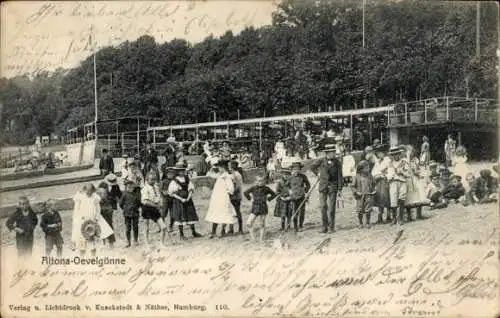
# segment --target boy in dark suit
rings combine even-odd
[[[137,246],[138,242],[138,233],[139,229],[138,225],[139,221],[139,211],[141,204],[140,193],[138,194],[135,190],[135,183],[127,179],[124,184],[125,184],[126,191],[124,192],[120,201],[119,205],[123,212],[125,220],[126,230],[127,243],[126,247],[131,247],[131,233],[133,229],[134,235],[134,242]]]
[[[49,199],[45,204],[45,211],[41,218],[40,226],[45,234],[45,248],[46,256],[50,256],[52,250],[55,245],[56,247],[56,253],[58,257],[62,257],[62,247],[64,242],[61,234],[62,228],[62,222],[61,217],[55,206],[55,200]]]
[[[326,158],[322,158],[311,165],[311,170],[319,177],[319,197],[322,215],[323,228],[319,233],[327,233],[329,228],[332,233],[335,232],[335,224],[336,202],[337,196],[340,196],[343,186],[342,165],[335,155],[335,144],[327,144],[323,147],[326,154]],[[328,217],[328,216],[330,216],[330,222]]]

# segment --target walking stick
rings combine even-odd
[[[295,216],[299,213],[300,210],[312,193],[314,189],[318,184],[320,180],[319,177],[317,180],[309,190],[306,194],[304,198],[301,203],[292,215],[287,224],[285,228],[281,232],[278,238],[274,240],[274,246],[278,246],[281,248],[283,247],[284,243],[282,239],[284,235],[285,231],[289,229],[291,225],[291,222]]]

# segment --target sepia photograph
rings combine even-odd
[[[2,317],[469,317],[499,317],[499,201],[500,155],[498,134],[500,90],[499,4],[494,1],[338,0],[242,0],[120,1],[8,1],[0,4],[0,305]]]

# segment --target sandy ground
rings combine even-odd
[[[443,210],[424,210],[425,219],[396,226],[387,224],[375,225],[369,229],[359,229],[350,189],[345,189],[343,195],[345,206],[337,211],[337,233],[320,235],[321,221],[316,189],[312,194],[306,212],[305,232],[288,231],[281,239],[289,245],[284,251],[273,244],[280,234],[280,219],[272,216],[274,201],[270,204],[267,235],[264,243],[248,241],[248,234],[209,240],[210,223],[203,221],[211,190],[206,188],[197,190],[194,199],[201,220],[197,227],[204,237],[195,239],[186,231],[189,240],[180,242],[176,232],[172,237],[175,243],[160,244],[160,233],[151,234],[152,245],[146,246],[140,234],[140,246],[126,249],[123,217],[119,212],[114,215],[117,243],[113,252],[101,246],[98,251],[99,256],[125,257],[128,263],[123,266],[106,266],[100,269],[93,266],[40,266],[40,260],[44,250],[43,234],[39,227],[35,230],[36,241],[33,261],[28,264],[34,271],[15,285],[16,273],[20,266],[16,261],[14,234],[6,231],[4,218],[0,225],[2,244],[2,279],[5,304],[27,304],[31,306],[49,304],[89,305],[93,308],[69,312],[40,311],[22,312],[2,308],[7,317],[52,317],[56,314],[69,317],[152,317],[180,316],[187,317],[244,316],[265,317],[291,315],[298,317],[346,316],[355,317],[395,316],[420,317],[436,316],[491,317],[498,313],[498,254],[498,206],[494,204],[469,207],[454,204]],[[76,254],[69,250],[71,222],[71,211],[63,211],[64,256],[71,257]],[[135,311],[98,311],[94,304],[130,304]],[[74,290],[81,283],[87,287],[84,298],[59,294],[65,289]],[[205,306],[203,311],[172,311],[173,304],[189,304]],[[145,311],[144,304],[165,305],[167,309]],[[244,218],[248,217],[251,202],[244,200],[242,207]],[[35,296],[28,291],[38,288],[53,294]],[[349,283],[350,275],[356,279],[366,279],[366,283]],[[331,289],[324,283],[341,284]],[[76,275],[83,270],[87,271],[84,277]],[[140,223],[140,233],[144,234],[144,224]],[[221,313],[219,303],[227,307]],[[124,292],[117,296],[116,290]]]
[[[414,222],[404,225],[405,228],[410,228],[414,231],[439,231],[439,227],[445,227],[450,231],[459,233],[479,229],[491,228],[496,227],[498,207],[494,204],[469,207],[464,207],[459,204],[451,204],[448,208],[440,210],[430,210],[424,207],[424,214],[428,219]],[[336,224],[338,232],[332,235],[339,238],[355,235],[375,235],[390,231],[400,226],[393,227],[388,224],[375,225],[370,229],[359,230],[357,216],[353,209],[355,204],[350,187],[343,190],[342,198],[345,206],[337,209]],[[323,237],[318,232],[321,227],[321,215],[318,202],[318,190],[314,189],[306,206],[305,231],[300,233],[295,233],[292,228],[286,232],[284,241],[289,241],[293,244],[304,239],[319,238]],[[200,221],[197,225],[197,229],[201,234],[208,236],[212,225],[204,220],[211,192],[209,188],[201,188],[196,191],[193,199],[198,212]],[[273,216],[275,200],[269,204],[269,214],[266,220],[268,231],[267,239],[269,243],[280,234],[280,218]],[[123,216],[119,210],[113,217],[117,242],[117,249],[121,250],[126,241]],[[73,184],[71,185],[59,186],[47,192],[47,199],[51,193],[57,193],[53,196],[62,198],[74,193],[82,184]],[[71,217],[72,211],[61,211],[63,222],[63,237],[66,243],[65,248],[69,246],[71,234]],[[5,226],[5,218],[0,225],[3,245],[14,246],[14,234],[9,232]],[[220,244],[227,241],[237,243],[243,242],[248,239],[248,235],[238,236],[213,239],[210,244]],[[246,220],[249,215],[251,202],[243,198],[241,208],[244,221],[244,228],[246,232]],[[36,249],[43,250],[43,233],[38,226],[35,232]],[[182,244],[203,246],[209,240],[205,237],[198,239],[190,239]],[[153,224],[151,232],[151,244],[158,244],[160,237],[157,226]],[[139,239],[140,245],[144,245],[144,221],[141,219],[139,227],[140,234]],[[35,189],[29,194],[41,199],[46,199],[40,196],[41,192]],[[178,242],[178,234],[176,230],[172,235],[173,239]],[[312,185],[316,179],[308,173],[309,179]],[[372,223],[376,222],[376,216],[372,216]],[[190,230],[186,230],[186,235],[190,238]],[[274,190],[276,185],[272,184],[269,186]]]

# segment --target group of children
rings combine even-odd
[[[453,169],[457,171],[454,175],[447,166],[438,167],[436,162],[420,162],[412,146],[399,146],[393,147],[386,153],[381,146],[367,149],[365,158],[356,167],[356,175],[351,185],[353,195],[357,202],[356,210],[361,228],[370,226],[371,213],[376,213],[378,217],[377,223],[403,224],[405,214],[407,221],[412,221],[412,210],[416,208],[416,219],[423,219],[422,208],[427,205],[432,209],[446,208],[451,203],[461,203],[466,206],[472,204],[489,203],[497,200],[498,190],[498,180],[491,175],[491,170],[485,169],[480,171],[480,175],[477,179],[471,172],[466,172],[466,184],[462,183],[463,168]],[[387,210],[387,218],[383,218],[384,210]]]
[[[31,207],[27,197],[23,196],[19,198],[19,205],[15,212],[7,218],[6,226],[11,231],[15,231],[16,235],[16,245],[18,256],[21,257],[31,256],[34,242],[34,231],[38,223],[38,217]],[[45,252],[49,256],[55,245],[57,255],[62,256],[62,247],[64,242],[62,236],[62,221],[54,200],[51,199],[44,203],[44,212],[41,217],[40,226],[45,234]]]
[[[377,214],[377,223],[402,224],[406,214],[406,221],[412,221],[412,211],[416,209],[416,219],[423,219],[422,208],[427,205],[432,209],[443,208],[454,202],[465,205],[489,203],[497,200],[498,180],[486,168],[476,177],[470,172],[466,172],[465,183],[458,170],[453,175],[448,167],[440,167],[432,160],[421,163],[412,146],[393,147],[387,152],[379,145],[366,148],[364,158],[356,166],[356,174],[351,183],[352,194],[356,201],[356,211],[361,229],[371,225],[371,214]],[[127,246],[131,247],[132,241],[137,245],[139,240],[139,219],[145,220],[145,241],[149,242],[150,221],[158,225],[164,242],[167,235],[177,226],[180,238],[185,240],[184,227],[189,225],[193,238],[201,237],[195,226],[199,219],[193,200],[194,185],[187,174],[185,162],[179,162],[173,167],[166,168],[160,179],[158,173],[150,172],[145,179],[135,163],[131,163],[127,172],[123,177],[124,192],[119,186],[115,175],[109,173],[96,189],[93,184],[86,184],[75,197],[75,208],[73,213],[72,246],[83,254],[88,248],[93,256],[96,251],[96,242],[90,242],[82,236],[81,226],[85,220],[94,220],[98,223],[104,221],[113,230],[113,215],[120,210],[124,218]],[[252,201],[249,218],[246,223],[252,240],[256,239],[254,233],[256,220],[260,226],[260,240],[264,240],[266,227],[265,222],[268,211],[268,202],[276,198],[274,216],[281,218],[281,230],[285,232],[292,223],[296,232],[303,231],[306,203],[312,186],[302,171],[303,165],[299,162],[293,163],[290,169],[281,169],[275,192],[268,187],[265,175],[257,177],[256,183],[245,191],[242,190],[242,179],[237,162],[222,161],[214,166],[221,168],[219,174],[221,178],[231,180],[232,185],[226,187],[228,198],[227,203],[232,205],[236,221],[222,221],[231,225],[227,234],[223,224],[221,236],[234,233],[233,223],[238,223],[238,233],[243,233],[241,203],[243,197]],[[34,238],[33,234],[38,222],[37,214],[32,210],[27,197],[21,197],[19,207],[7,220],[8,229],[16,232],[16,244],[19,256],[31,255]],[[45,203],[40,225],[45,235],[46,254],[50,255],[55,245],[57,255],[61,257],[63,243],[61,218],[54,200],[49,200]],[[116,238],[111,230],[102,242],[113,249]],[[218,217],[205,219],[214,224],[210,238],[215,237]],[[218,203],[217,199],[214,204],[216,215]]]

